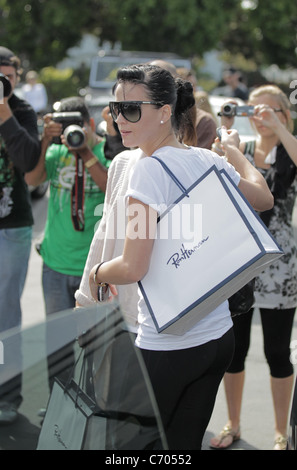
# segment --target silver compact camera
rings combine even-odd
[[[218,116],[235,117],[233,116],[246,117],[250,117],[254,115],[254,106],[246,105],[242,106],[238,106],[232,103],[228,103],[223,106],[222,111],[218,113]]]

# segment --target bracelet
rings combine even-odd
[[[92,158],[86,162],[85,163],[85,167],[88,169],[95,165],[97,162],[98,164],[98,159],[95,157]]]
[[[108,285],[107,283],[103,282],[98,283],[96,279],[97,275],[98,272],[100,267],[101,267],[104,262],[102,262],[98,264],[96,269],[94,275],[93,279],[94,283],[100,287],[104,287]]]

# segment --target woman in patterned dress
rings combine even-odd
[[[241,150],[252,164],[264,175],[274,197],[274,208],[259,215],[284,252],[284,256],[270,266],[256,278],[255,293],[255,304],[260,310],[264,340],[264,352],[270,369],[271,387],[275,417],[275,450],[282,450],[286,448],[287,438],[287,422],[293,384],[293,367],[290,361],[290,344],[297,298],[297,253],[292,224],[292,216],[297,189],[296,167],[297,163],[297,139],[292,135],[293,127],[290,111],[290,103],[287,97],[276,85],[265,85],[252,90],[248,103],[255,106],[255,113],[252,119],[258,134],[256,141],[241,144]],[[234,318],[234,327],[236,346],[234,358],[224,379],[229,418],[228,422],[220,434],[211,440],[211,448],[227,448],[236,440],[240,438],[240,416],[245,374],[245,361],[249,348],[253,309],[246,314]],[[222,117],[222,123],[231,128],[233,118]]]

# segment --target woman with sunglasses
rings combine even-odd
[[[274,450],[286,449],[287,442],[287,422],[293,384],[293,367],[290,361],[290,344],[297,298],[297,252],[292,223],[292,214],[297,192],[296,168],[297,162],[297,140],[292,133],[293,127],[290,111],[290,103],[286,95],[275,85],[263,85],[250,93],[249,104],[255,106],[255,113],[251,120],[257,130],[258,136],[257,140],[241,144],[240,148],[250,162],[263,174],[274,196],[274,206],[271,210],[263,212],[260,216],[285,253],[277,262],[272,264],[256,278],[255,293],[256,305],[260,310],[264,340],[264,350],[270,371],[275,420],[275,437]],[[211,446],[217,448],[227,448],[240,437],[240,417],[245,375],[245,360],[249,349],[253,309],[249,313],[234,318],[235,352],[233,360],[224,378],[228,409],[229,419],[221,434],[211,440]],[[222,122],[229,128],[233,123],[233,118],[222,118]]]
[[[128,209],[138,207],[138,221],[139,237],[135,232],[133,213],[128,219],[123,255],[93,267],[90,273],[90,290],[96,300],[98,285],[106,283],[114,285],[128,284],[139,281],[148,272],[158,214],[173,202],[180,196],[180,190],[163,169],[159,162],[149,157],[155,155],[165,162],[184,186],[189,187],[214,164],[219,170],[224,168],[258,211],[273,207],[273,199],[263,177],[246,160],[237,148],[239,142],[237,132],[223,132],[222,140],[229,158],[234,167],[210,151],[184,145],[176,137],[186,113],[195,103],[191,84],[181,79],[174,79],[168,71],[152,65],[140,65],[119,69],[114,90],[116,101],[109,104],[111,113],[118,126],[124,145],[131,148],[139,147],[146,156],[137,162],[132,173],[127,194]],[[138,321],[139,325],[136,345],[141,349],[153,387],[170,449],[200,449],[203,436],[212,412],[218,387],[233,354],[233,341],[232,324],[227,301],[183,335],[158,334],[143,298],[140,296]]]

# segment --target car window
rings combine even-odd
[[[97,305],[93,308],[72,310],[53,315],[46,321],[23,330],[12,330],[0,335],[0,387],[6,387],[6,393],[14,393],[13,385],[22,373],[23,385],[22,389],[23,401],[19,409],[20,416],[16,422],[0,429],[0,450],[33,450],[37,448],[53,450],[57,448],[63,450],[68,434],[75,430],[71,424],[72,420],[60,428],[50,429],[50,418],[54,415],[53,406],[58,403],[57,394],[49,391],[47,371],[47,360],[55,355],[57,375],[54,382],[73,392],[78,385],[81,391],[72,397],[75,403],[74,410],[79,406],[87,415],[87,409],[91,408],[96,416],[96,422],[91,422],[95,429],[83,443],[84,449],[117,449],[142,450],[151,447],[155,441],[160,442],[161,448],[167,449],[159,414],[149,380],[138,349],[134,345],[134,336],[129,332],[118,305],[112,302]],[[76,361],[75,367],[68,362],[66,351],[72,345]],[[38,415],[38,408],[46,407],[47,411],[43,420]],[[59,417],[62,424],[65,417],[63,408]],[[62,378],[67,371],[67,379]],[[43,440],[44,432],[48,438]]]
[[[114,56],[96,57],[92,59],[89,83],[90,87],[97,88],[106,88],[110,89],[114,85],[116,78],[117,70],[125,65],[147,63],[158,58],[157,54],[147,55],[146,56],[127,54],[127,56]],[[172,56],[168,56],[168,59],[164,59],[174,64],[177,68],[180,67],[191,68],[191,62],[186,59],[181,59]]]

